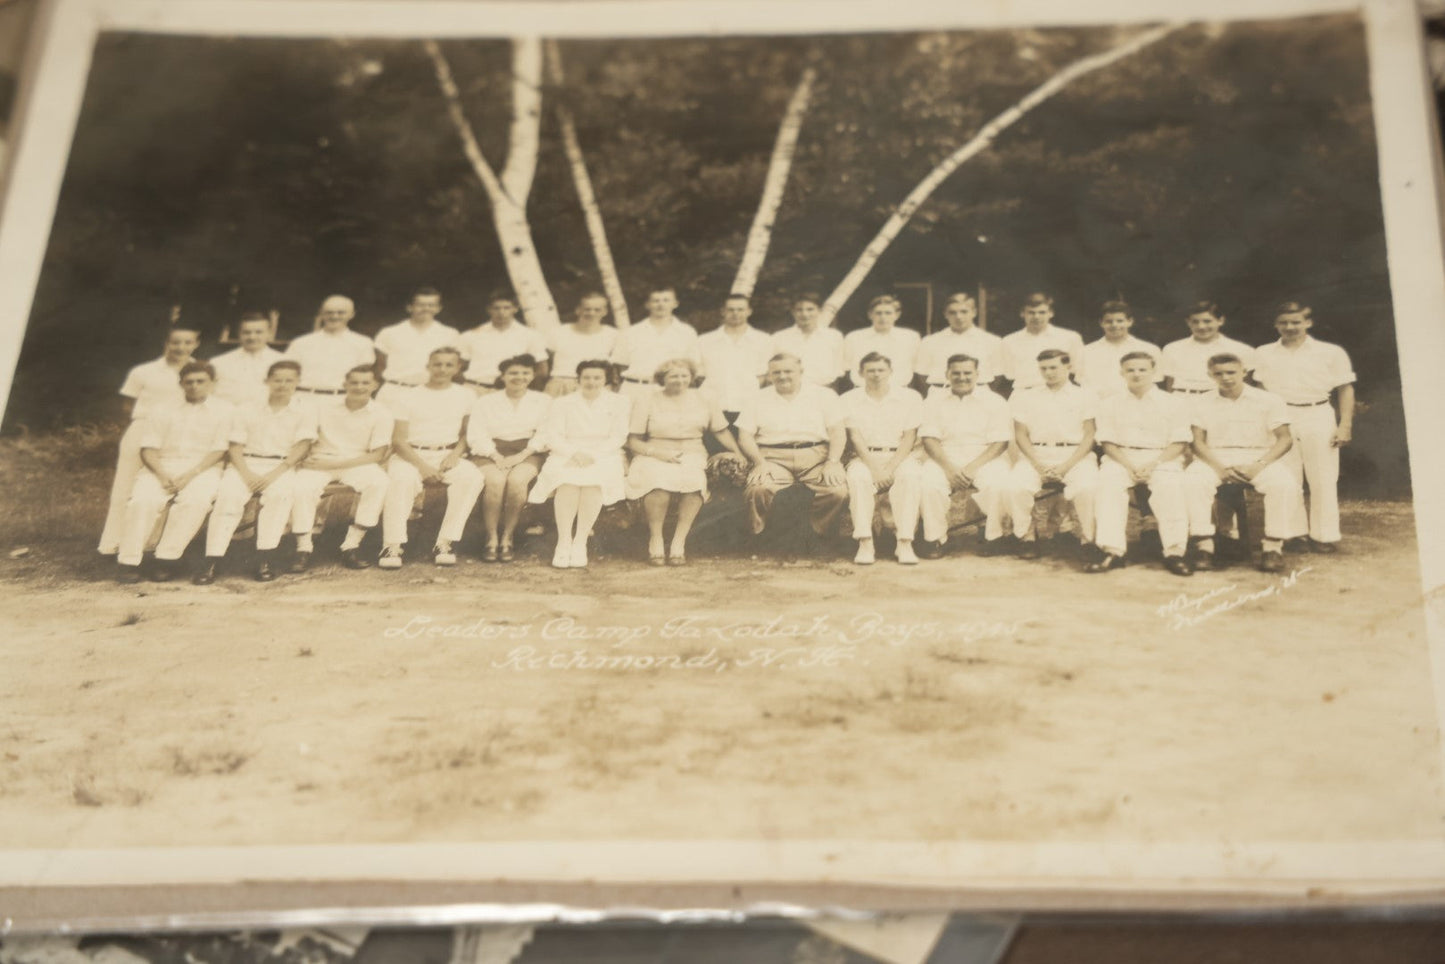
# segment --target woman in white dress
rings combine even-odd
[[[553,496],[558,540],[552,564],[556,568],[581,568],[587,566],[587,541],[603,506],[623,499],[624,483],[623,449],[628,437],[629,399],[606,389],[609,362],[589,359],[577,365],[578,392],[554,398],[539,439],[549,452],[528,501],[539,504]]]
[[[707,494],[705,435],[709,433],[728,451],[739,452],[721,409],[691,386],[696,377],[696,367],[690,359],[680,358],[662,362],[653,378],[663,387],[634,404],[627,449],[634,455],[626,480],[627,498],[641,500],[649,531],[649,563],[654,566],[686,564],[685,542]],[[664,556],[664,522],[674,497],[677,502],[677,522],[668,554]]]
[[[487,539],[482,559],[487,562],[510,562],[514,560],[513,541],[530,486],[537,477],[543,462],[541,443],[536,437],[546,419],[552,398],[541,392],[528,389],[537,370],[537,361],[532,355],[524,354],[503,361],[499,366],[503,390],[482,395],[473,406],[469,417],[467,439],[472,458],[483,474],[482,513]]]

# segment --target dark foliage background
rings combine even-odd
[[[487,293],[506,283],[485,196],[464,158],[419,43],[232,39],[110,34],[100,39],[5,427],[41,429],[110,417],[125,368],[156,355],[172,306],[206,331],[205,355],[243,308],[279,309],[284,338],[308,329],[320,298],[339,290],[358,301],[357,329],[369,334],[400,317],[409,290],[434,283],[446,294],[445,320],[464,329],[478,323]],[[926,327],[922,289],[986,288],[990,329],[1014,330],[1021,296],[1042,287],[1058,297],[1058,322],[1095,338],[1098,301],[1121,294],[1138,307],[1140,336],[1162,343],[1186,334],[1179,307],[1199,297],[1219,300],[1229,318],[1226,332],[1256,344],[1273,339],[1268,306],[1284,296],[1313,301],[1319,338],[1345,344],[1359,368],[1365,409],[1349,475],[1365,491],[1401,491],[1406,464],[1363,32],[1354,17],[1194,26],[1076,83],[1024,119],[944,184],[891,248],[837,320],[844,330],[862,325],[865,299],[885,289],[905,295],[905,324]],[[684,317],[706,330],[736,268],[783,107],[807,64],[821,73],[759,289],[754,321],[770,331],[785,324],[785,293],[805,286],[830,291],[897,202],[947,153],[1063,65],[1119,41],[1112,28],[854,36],[563,43],[566,83],[545,97],[573,108],[625,287],[635,305],[655,279],[678,285]],[[563,314],[598,279],[553,117],[548,116],[530,213],[542,260]],[[504,161],[510,61],[504,40],[445,43],[488,159]]]

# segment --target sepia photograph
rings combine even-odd
[[[541,5],[498,6],[495,24],[436,5],[349,4],[354,22],[327,21],[317,4],[217,3],[214,22],[184,3],[50,4],[37,83],[14,140],[0,267],[16,360],[0,429],[0,654],[0,889],[43,907],[46,887],[367,879],[852,883],[1305,893],[1322,882],[1411,891],[1445,879],[1440,731],[1421,540],[1432,392],[1419,307],[1440,300],[1440,271],[1407,215],[1435,197],[1393,195],[1378,53],[1397,4],[1252,15],[1065,17],[1046,3],[998,23],[940,14],[834,20],[808,4],[642,20]]]

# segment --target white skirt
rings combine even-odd
[[[584,466],[567,465],[567,459],[549,455],[541,470],[528,498],[529,503],[539,504],[551,497],[558,488],[564,485],[601,488],[603,505],[613,504],[624,499],[624,481],[625,469],[621,450],[595,455],[592,464]]]

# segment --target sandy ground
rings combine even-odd
[[[756,558],[697,558],[688,569],[650,569],[635,558],[608,558],[586,571],[553,571],[531,560],[505,568],[468,560],[451,572],[412,563],[398,573],[350,573],[329,565],[264,586],[236,573],[214,585],[115,586],[104,566],[59,567],[60,548],[0,559],[3,676],[0,680],[0,847],[45,847],[555,839],[804,838],[1131,841],[1326,841],[1439,839],[1445,810],[1410,510],[1406,504],[1347,505],[1347,553],[1294,558],[1292,580],[1240,568],[1180,580],[1151,565],[1090,577],[1063,562],[957,557],[912,568]]]

